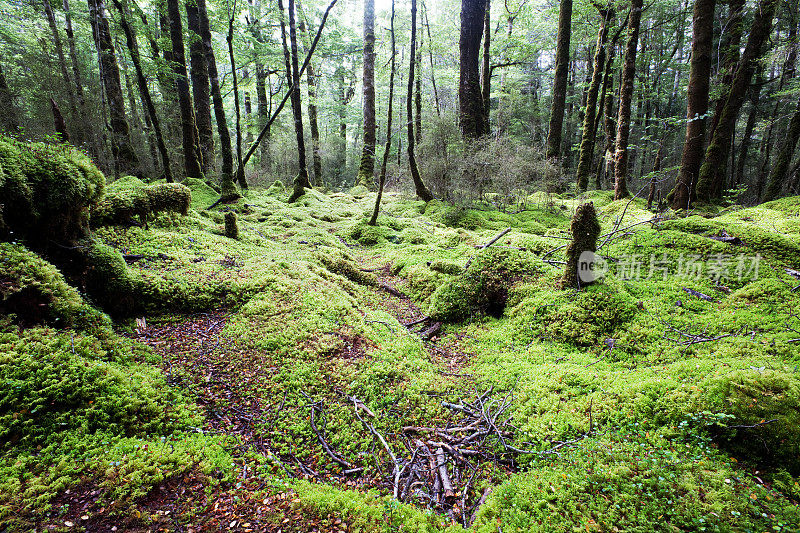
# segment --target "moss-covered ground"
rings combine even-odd
[[[478,531],[796,531],[800,526],[800,199],[790,198],[756,207],[676,219],[647,212],[642,201],[614,202],[610,193],[597,192],[576,200],[536,193],[518,212],[456,208],[436,200],[428,204],[387,193],[376,228],[365,224],[375,195],[309,192],[292,205],[280,183],[209,211],[215,192],[196,180],[189,210],[155,210],[135,221],[136,210],[92,221],[92,249],[123,254],[129,264],[115,266],[115,282],[124,284],[125,306],[88,299],[82,287],[70,287],[55,267],[17,243],[0,244],[0,530],[249,531],[460,531],[466,527]],[[421,489],[400,502],[393,498],[386,452],[356,415],[355,397],[375,416],[368,419],[399,456],[407,453],[405,426],[442,427],[454,418],[441,402],[470,401],[487,389],[509,399],[510,445],[533,452],[558,449],[557,453],[487,454],[478,459],[469,485],[460,484],[454,508],[430,508]],[[609,262],[607,277],[578,291],[559,288],[571,216],[579,203],[593,200],[602,224],[598,253]],[[425,340],[407,324],[427,317],[443,324]],[[321,446],[317,431],[340,458],[361,470],[348,476]],[[120,204],[148,186],[130,180],[117,188]],[[237,213],[238,239],[225,236],[225,212]],[[478,249],[508,227],[509,231],[488,248]],[[25,302],[34,302],[37,313],[21,312]],[[114,322],[96,306],[114,310]]]

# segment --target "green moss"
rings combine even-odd
[[[140,305],[134,290],[135,287],[128,268],[120,252],[109,246],[87,240],[84,245],[84,250],[87,266],[85,277],[87,292],[101,307],[113,315],[129,316],[137,311]]]
[[[11,315],[12,322],[25,326],[43,323],[58,328],[74,327],[80,329],[109,325],[109,318],[87,304],[73,287],[69,286],[60,272],[51,264],[19,245],[0,243],[0,314]]]
[[[385,241],[387,236],[389,235],[389,231],[387,228],[379,226],[371,226],[364,222],[360,222],[352,227],[349,232],[349,236],[364,246],[373,246]]]
[[[225,230],[225,235],[229,238],[236,240],[240,239],[239,238],[239,234],[238,219],[236,212],[230,211],[225,214],[224,218]]]
[[[108,193],[92,210],[91,222],[93,227],[98,227],[106,225],[128,225],[133,223],[134,217],[138,218],[140,223],[145,224],[153,215],[166,212],[186,215],[192,199],[190,188],[176,183],[165,183],[142,187],[136,182],[125,182],[109,189]]]
[[[463,266],[461,265],[443,260],[436,260],[431,263],[430,268],[431,270],[445,274],[451,275],[455,275],[460,274],[463,270]]]
[[[531,254],[514,250],[495,248],[487,248],[477,252],[467,269],[461,275],[438,288],[432,296],[428,315],[437,320],[448,321],[460,321],[476,313],[486,313],[496,316],[502,315],[509,295],[516,283],[544,272],[544,265]]]
[[[363,271],[356,266],[351,258],[345,254],[331,249],[331,253],[318,253],[316,257],[325,267],[330,272],[340,275],[349,280],[358,284],[368,286],[377,286],[378,282],[374,274]]]
[[[35,248],[49,248],[52,241],[70,243],[85,234],[88,220],[88,208],[104,194],[105,177],[92,163],[86,155],[67,145],[49,145],[41,143],[24,143],[0,136],[0,197],[3,203],[0,219],[6,228],[5,237],[22,238]]]

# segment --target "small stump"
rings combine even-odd
[[[239,238],[238,218],[235,212],[230,211],[225,214],[225,233],[226,237],[236,240],[240,239]]]
[[[567,261],[565,271],[560,283],[561,288],[579,288],[583,285],[588,285],[596,279],[597,273],[593,270],[598,237],[601,229],[593,203],[589,202],[578,207],[571,221],[572,242],[568,246],[566,251]]]

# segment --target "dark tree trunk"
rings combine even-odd
[[[236,68],[233,43],[235,16],[236,17],[235,8],[228,19],[228,30],[226,38],[229,59],[231,66],[235,113],[236,135],[236,147],[237,167],[235,179],[239,184],[242,189],[247,189],[248,185],[246,179],[242,156],[242,143],[241,114],[238,81],[238,74]]]
[[[233,154],[231,140],[220,87],[219,76],[212,44],[212,38],[205,0],[196,0],[198,9],[200,34],[207,65],[218,135],[220,140],[220,147],[222,163],[220,177],[221,200],[226,201],[238,198],[239,194],[236,190],[233,178]]]
[[[307,71],[306,76],[309,99],[308,107],[309,123],[312,145],[312,158],[315,181],[320,185],[322,182],[322,169],[321,146],[318,119],[317,94],[317,82],[315,73],[312,62],[310,60],[307,64]],[[309,32],[303,11],[299,0],[297,6],[299,18],[299,29],[305,36],[309,46],[312,44],[312,37]]]
[[[145,104],[147,113],[154,130],[158,149],[160,155],[165,178],[168,183],[173,181],[169,157],[162,131],[160,121],[156,112],[155,106],[141,64],[140,57],[135,34],[126,17],[120,0],[113,0],[116,7],[120,15],[120,23],[126,38],[127,45],[137,77],[137,82],[140,94]]]
[[[571,34],[572,0],[561,0],[559,15],[555,70],[552,94],[552,100],[546,151],[546,157],[551,158],[561,156],[562,132],[566,101],[566,96],[570,62],[569,58]]]
[[[485,134],[491,133],[490,120],[491,75],[492,71],[490,63],[491,35],[491,0],[486,0],[486,5],[484,17],[483,40],[483,48],[481,77],[481,83],[483,110],[483,130]]]
[[[687,125],[680,169],[671,200],[672,209],[688,209],[692,198],[692,191],[697,180],[702,162],[708,108],[713,46],[713,35],[715,0],[697,0],[694,7],[693,20],[693,40],[687,96]]]
[[[0,129],[6,132],[14,134],[18,133],[20,128],[11,92],[8,86],[1,64],[0,65]]]
[[[414,98],[415,104],[415,140],[418,145],[422,143],[422,74],[421,70],[422,62],[422,54],[421,49],[422,45],[421,41],[417,51],[417,57],[416,68],[417,70],[415,82],[415,94]]]
[[[744,32],[743,14],[746,0],[728,0],[729,13],[724,25],[723,43],[721,45],[722,63],[718,77],[722,95],[713,103],[714,113],[708,130],[708,137],[713,136],[725,105],[727,92],[733,79],[740,56],[741,39]]]
[[[705,202],[721,195],[727,172],[727,166],[731,140],[734,133],[736,121],[747,94],[747,90],[749,86],[764,44],[769,36],[778,0],[761,0],[757,9],[746,47],[739,62],[728,92],[725,105],[705,155],[705,160],[701,167],[697,185],[697,200]]]
[[[111,133],[112,154],[114,159],[115,171],[117,175],[125,174],[140,173],[140,167],[138,158],[132,146],[129,127],[125,112],[125,107],[118,64],[111,36],[104,0],[88,0],[88,2],[94,37],[99,57],[99,66],[108,104]]]
[[[306,188],[311,188],[307,168],[305,143],[303,127],[301,101],[297,35],[295,8],[295,0],[288,1],[291,66],[292,84],[291,99],[297,143],[298,157],[298,173],[294,181],[294,189],[288,201],[293,202],[303,195]]]
[[[67,63],[58,29],[53,11],[49,0],[43,0],[43,4],[45,12],[52,35],[55,50],[57,55],[59,67],[65,86],[69,102],[71,115],[73,120],[78,120],[80,116],[78,110],[75,96],[73,92],[70,77],[68,73]],[[65,138],[62,134],[62,139],[70,139],[68,133]],[[82,140],[79,137],[76,144]]]
[[[76,48],[72,23],[72,18],[69,5],[69,0],[63,0],[63,8],[65,12],[65,31],[70,52],[71,62],[73,74],[73,80],[75,87],[75,91],[80,111],[83,112],[85,99]]]
[[[587,190],[589,178],[591,173],[596,133],[596,124],[598,96],[605,68],[606,52],[606,45],[609,29],[609,23],[613,16],[611,9],[600,10],[601,21],[597,41],[592,76],[587,92],[577,172],[577,182],[579,190]]]
[[[796,110],[790,122],[784,138],[784,142],[775,162],[772,167],[762,201],[767,202],[775,199],[781,195],[783,189],[789,178],[789,167],[798,142],[800,139],[800,101],[798,101]]]
[[[630,196],[627,187],[628,158],[629,156],[628,143],[630,132],[631,106],[635,80],[636,66],[636,59],[638,44],[639,31],[643,6],[643,0],[631,0],[631,11],[628,26],[628,38],[621,82],[614,158],[615,200],[621,199]]]
[[[613,113],[614,107],[614,74],[613,70],[616,47],[616,42],[620,35],[622,28],[620,30],[607,48],[607,56],[606,65],[600,101],[602,108],[602,116],[605,141],[600,163],[596,175],[596,189],[602,189],[604,181],[608,181],[608,176],[613,176],[613,153],[616,127],[615,118]],[[596,127],[599,127],[599,118]]]
[[[181,118],[182,142],[184,157],[184,164],[187,177],[203,179],[202,167],[202,155],[199,148],[195,118],[186,68],[182,24],[179,6],[179,0],[167,0],[167,4],[172,50],[172,65],[175,78]]]
[[[395,2],[392,0],[390,25],[391,47],[389,90],[387,118],[387,126],[386,139],[380,172],[378,191],[373,212],[368,224],[373,226],[376,225],[386,178],[387,165],[391,146],[394,84],[395,68],[396,45],[394,28],[395,10]]]
[[[189,46],[191,67],[192,92],[194,101],[195,120],[199,136],[199,144],[202,157],[202,169],[204,173],[215,166],[214,159],[214,143],[211,110],[211,102],[209,72],[203,43],[201,36],[199,9],[197,0],[186,0],[187,26],[192,38]]]
[[[415,75],[416,53],[416,17],[417,7],[416,0],[411,0],[411,31],[409,61],[408,90],[407,89],[406,109],[408,140],[407,154],[408,153],[410,171],[417,196],[424,201],[428,202],[432,200],[433,196],[422,180],[417,165],[415,154],[415,142],[413,116],[413,92]],[[462,36],[463,34],[463,10],[462,12]],[[479,87],[478,85],[478,96],[480,96]],[[477,62],[474,69],[477,71]],[[463,0],[466,2],[471,0]],[[476,118],[480,119],[480,115]],[[477,53],[475,59],[477,60]]]
[[[461,130],[464,137],[475,138],[485,134],[484,125],[483,99],[481,88],[479,71],[480,47],[485,15],[486,0],[462,0],[460,38],[459,44],[460,56],[459,62],[460,68],[459,85],[460,123]],[[415,61],[412,50],[411,62]],[[413,95],[409,91],[409,99]]]
[[[742,141],[740,147],[736,170],[734,176],[733,187],[735,188],[742,182],[749,153],[752,142],[752,135],[755,128],[759,107],[759,103],[763,81],[763,73],[760,73],[755,84],[751,88],[750,104],[751,106]]]
[[[374,171],[376,139],[375,96],[375,33],[374,29],[375,15],[374,0],[364,0],[363,27],[364,40],[363,63],[363,144],[360,163],[356,183],[368,187],[372,186]]]
[[[433,42],[431,36],[430,27],[427,10],[425,3],[423,1],[422,5],[429,46],[428,47],[429,57],[431,72],[431,79],[434,96],[434,100],[437,116],[441,115],[439,95],[436,83],[434,63],[432,50],[434,50],[432,46]]]
[[[53,98],[50,98],[51,108],[54,121],[54,129],[61,143],[68,143],[70,139],[69,133],[68,133],[65,120],[61,112],[59,107]]]

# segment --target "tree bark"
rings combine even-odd
[[[434,100],[437,117],[441,115],[439,96],[435,78],[435,72],[433,56],[433,41],[431,37],[430,26],[428,16],[427,8],[423,0],[422,4],[424,17],[428,40],[428,48],[431,72],[431,79],[434,96]]]
[[[199,136],[198,140],[202,159],[202,172],[207,172],[215,166],[214,145],[211,109],[210,83],[208,65],[205,53],[205,47],[201,38],[199,8],[197,0],[186,0],[187,25],[191,38],[189,47],[190,55],[192,90],[196,124]]]
[[[181,119],[182,141],[185,171],[187,177],[203,179],[202,164],[202,156],[198,141],[196,124],[186,68],[182,24],[179,6],[179,0],[167,0],[167,7],[172,48],[172,64],[177,92]]]
[[[0,63],[0,127],[3,131],[15,134],[20,131],[19,122],[14,104],[12,95],[8,85],[2,67]]]
[[[596,183],[598,189],[602,189],[603,181],[609,182],[609,177],[614,175],[614,163],[613,152],[615,139],[616,123],[614,113],[614,73],[612,69],[614,62],[614,57],[616,45],[613,43],[609,48],[603,84],[602,104],[603,106],[603,121],[605,141],[605,147],[603,153],[603,158],[597,174]],[[601,174],[604,174],[605,179],[601,179]]]
[[[415,154],[415,142],[412,103],[413,105],[413,93],[415,74],[416,52],[416,19],[417,5],[416,0],[411,0],[411,33],[410,42],[409,65],[408,86],[406,104],[406,108],[408,139],[408,145],[407,149],[410,171],[417,196],[427,203],[433,199],[433,196],[422,180],[417,165]],[[463,10],[462,12],[462,35],[463,33]],[[477,61],[474,69],[477,71]],[[462,0],[468,2],[471,0]],[[474,58],[477,60],[477,54]]]
[[[490,63],[491,37],[491,0],[486,0],[486,4],[484,17],[483,40],[483,48],[481,78],[481,83],[483,111],[483,129],[486,134],[491,133],[490,122],[490,111],[491,81],[492,71]]]
[[[715,0],[697,0],[694,7],[693,18],[693,39],[687,95],[687,125],[680,169],[670,203],[673,209],[688,209],[692,200],[692,191],[697,181],[702,160],[709,103],[709,95],[713,45],[713,32],[715,5]]]
[[[235,185],[233,174],[233,153],[230,134],[224,108],[215,56],[213,48],[210,27],[205,0],[196,0],[198,9],[200,34],[202,42],[208,70],[210,86],[214,107],[214,112],[220,144],[221,158],[220,187],[222,201],[229,201],[240,197]]]
[[[746,0],[728,0],[729,13],[724,25],[724,40],[721,44],[722,64],[718,75],[721,95],[713,104],[714,112],[707,134],[709,138],[714,134],[726,102],[725,97],[733,79],[740,56],[741,39],[744,31],[743,13],[745,8]]]
[[[51,32],[61,74],[64,81],[68,98],[72,120],[78,121],[80,116],[78,110],[75,96],[73,92],[62,43],[52,8],[49,0],[43,0],[43,4],[45,12]],[[76,144],[81,142],[81,135],[77,135]],[[80,133],[76,127],[74,133]],[[69,135],[65,136],[68,140]]]
[[[726,98],[726,102],[715,130],[705,154],[705,160],[701,167],[696,189],[698,201],[707,202],[713,198],[720,196],[725,180],[731,141],[735,128],[736,121],[747,94],[747,90],[749,86],[764,44],[770,33],[778,0],[761,0],[757,9],[746,47],[739,62]]]
[[[609,23],[613,18],[613,14],[610,7],[599,12],[601,18],[594,59],[592,77],[587,92],[577,171],[577,183],[579,191],[588,189],[589,174],[591,174],[596,132],[595,126],[596,124],[598,96],[605,68],[606,52],[606,45],[609,29]]]
[[[484,125],[483,99],[478,68],[480,56],[480,47],[485,15],[486,0],[462,0],[460,37],[459,44],[460,56],[459,63],[460,67],[459,82],[460,124],[462,135],[466,138],[475,138],[485,134]],[[411,62],[415,60],[412,54]],[[572,0],[564,0],[571,3]]]
[[[627,185],[628,157],[629,157],[628,144],[630,132],[631,106],[634,87],[636,68],[636,59],[638,44],[639,31],[643,6],[643,0],[631,0],[631,11],[628,26],[628,40],[626,48],[620,92],[614,160],[615,194],[615,201],[629,196]]]
[[[422,54],[421,50],[422,46],[421,40],[417,50],[416,72],[414,101],[415,103],[415,113],[414,117],[415,123],[415,140],[417,145],[422,144],[422,74],[421,70],[422,66]]]
[[[752,141],[752,135],[755,127],[758,114],[761,91],[763,84],[763,71],[757,77],[756,83],[751,88],[750,103],[751,107],[739,151],[739,157],[737,162],[736,171],[734,175],[733,186],[735,188],[740,184],[744,175],[746,165]]]
[[[322,164],[320,135],[318,121],[317,92],[317,82],[313,64],[310,60],[307,64],[307,70],[306,77],[309,100],[308,109],[310,133],[312,142],[312,160],[315,180],[318,184],[322,183]],[[308,29],[304,14],[299,0],[297,6],[299,18],[299,29],[305,36],[310,48],[312,41],[312,37]]]
[[[242,143],[241,114],[238,81],[238,77],[235,60],[233,43],[234,29],[234,24],[236,16],[236,4],[234,1],[232,12],[228,20],[228,30],[226,38],[229,59],[231,66],[234,102],[235,106],[236,140],[236,147],[237,167],[234,178],[243,190],[248,188],[245,173],[242,155]]]
[[[572,0],[561,0],[559,14],[559,19],[554,80],[553,85],[549,130],[546,147],[546,157],[552,158],[561,156],[562,132],[566,100],[567,85],[569,72],[569,58],[571,34]]]
[[[156,141],[161,160],[165,178],[168,183],[173,182],[169,157],[162,131],[160,121],[156,112],[155,106],[141,64],[140,57],[135,34],[126,17],[121,0],[113,0],[116,7],[120,15],[120,23],[126,38],[127,45],[137,77],[137,82],[140,94],[146,105],[146,111],[149,117],[155,133]]]
[[[289,30],[292,80],[291,87],[291,99],[297,143],[298,157],[298,173],[294,181],[294,189],[289,199],[291,203],[304,194],[304,189],[311,188],[307,168],[302,116],[298,54],[297,34],[295,10],[295,0],[288,0],[289,20]],[[279,6],[282,10],[282,1],[279,0]]]
[[[364,0],[363,27],[364,40],[363,63],[363,143],[360,164],[357,176],[356,184],[371,187],[374,173],[376,138],[375,95],[375,34],[374,30],[375,18],[374,0]]]
[[[395,1],[392,0],[390,25],[391,49],[389,90],[386,132],[386,138],[379,178],[379,185],[373,212],[368,224],[374,226],[376,225],[385,184],[388,160],[391,146],[393,105],[395,67],[396,45],[394,28],[395,10]]]
[[[108,106],[111,131],[111,143],[115,169],[115,175],[130,174],[140,174],[139,160],[132,146],[129,127],[125,112],[125,107],[118,64],[111,36],[104,0],[88,0],[90,14],[96,46],[98,51],[100,71],[105,90]]]
[[[770,173],[768,183],[762,199],[763,203],[777,198],[781,195],[784,185],[788,182],[789,174],[789,167],[798,142],[800,139],[800,101],[798,101],[796,110],[791,119],[784,138],[784,142]]]

